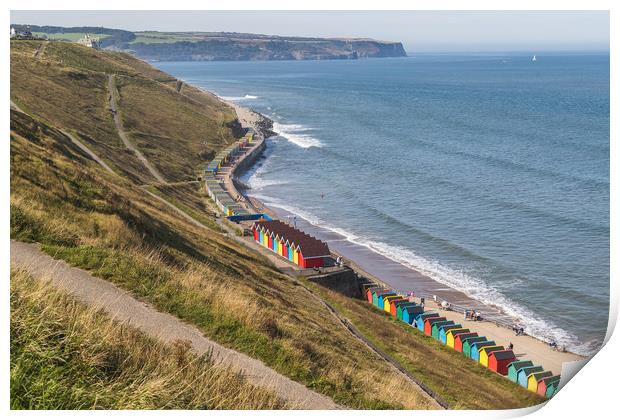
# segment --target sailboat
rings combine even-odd
[[[536,56],[537,55],[534,55],[531,60],[531,61],[535,61],[533,62],[537,61]]]

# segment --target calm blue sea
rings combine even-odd
[[[609,290],[609,55],[552,53],[537,55],[536,63],[527,55],[423,55],[405,58],[344,61],[232,62],[155,63],[163,71],[270,116],[281,136],[271,138],[266,159],[245,178],[254,195],[271,205],[295,214],[313,224],[338,234],[338,240],[354,244],[427,275],[480,301],[493,304],[521,320],[531,334],[556,341],[584,355],[601,344],[607,327]]]

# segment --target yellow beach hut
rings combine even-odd
[[[486,367],[488,367],[488,362],[490,353],[494,351],[503,350],[504,350],[504,346],[485,346],[487,347],[482,347],[479,351],[479,363]]]
[[[295,264],[299,265],[299,249],[298,247],[294,249],[293,258],[294,265]]]
[[[538,384],[538,382],[545,378],[553,376],[553,373],[550,371],[545,371],[543,372],[539,372],[531,373],[528,377],[527,387],[530,391],[537,392]]]
[[[459,328],[457,329],[453,329],[448,331],[446,337],[446,345],[451,348],[454,348],[455,336],[456,335],[462,333],[468,333],[470,329],[463,328]]]
[[[398,300],[403,299],[403,297],[399,295],[395,295],[397,296],[386,296],[384,299],[384,305],[383,307],[385,312],[390,313],[390,305],[393,300]]]

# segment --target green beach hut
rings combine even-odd
[[[462,353],[468,357],[470,357],[471,351],[471,347],[475,344],[479,342],[486,342],[487,338],[484,336],[480,337],[474,337],[468,338],[463,341],[462,349]]]
[[[439,341],[439,335],[440,329],[442,326],[449,325],[457,325],[451,320],[445,320],[447,321],[436,322],[433,324],[431,332],[431,336],[437,340]]]
[[[548,384],[546,390],[545,397],[550,398],[556,393],[560,386],[560,381],[558,378],[558,380]]]
[[[508,367],[508,378],[512,381],[516,383],[518,380],[518,372],[521,368],[534,366],[533,362],[531,361],[527,361],[523,360],[525,361],[515,361],[509,364]]]

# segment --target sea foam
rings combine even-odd
[[[254,100],[259,98],[258,96],[246,94],[245,96],[222,96],[222,99],[229,101],[239,101]]]
[[[319,147],[323,147],[323,143],[318,139],[304,132],[312,130],[312,128],[297,124],[285,124],[274,121],[273,124],[273,130],[288,141],[302,148]]]
[[[262,194],[252,194],[269,206],[273,206],[298,216],[315,226],[328,230],[344,237],[346,241],[356,245],[365,247],[373,252],[427,276],[434,280],[451,288],[462,292],[471,298],[484,304],[498,307],[507,315],[517,320],[527,334],[545,341],[555,341],[560,347],[564,346],[569,351],[586,356],[594,352],[597,343],[579,343],[576,336],[535,315],[532,311],[513,301],[492,286],[480,279],[467,274],[464,270],[457,270],[430,259],[418,255],[413,250],[356,234],[330,224],[308,211],[283,202],[278,199]]]

